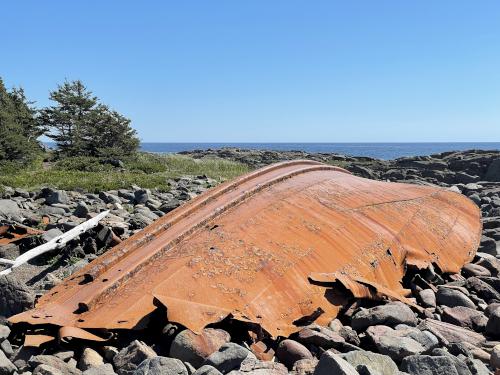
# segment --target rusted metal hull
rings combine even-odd
[[[472,259],[479,244],[481,228],[480,213],[477,207],[464,196],[441,188],[375,181],[354,176],[342,169],[310,161],[293,161],[266,167],[215,188],[165,216],[97,259],[42,297],[35,308],[11,318],[12,323],[50,324],[65,327],[116,329],[139,329],[147,315],[156,309],[155,303],[166,306],[169,321],[180,323],[195,331],[229,316],[258,323],[273,336],[291,334],[296,328],[292,322],[306,316],[314,316],[320,324],[335,316],[345,300],[331,287],[340,283],[358,297],[379,297],[383,295],[408,302],[404,297],[409,293],[400,286],[407,263],[422,268],[434,263],[444,272],[455,272]]]

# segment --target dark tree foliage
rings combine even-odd
[[[23,89],[13,89],[8,92],[0,78],[0,161],[11,161],[30,162],[42,149],[38,137],[42,135],[44,131],[43,127],[37,122],[37,112],[32,103],[26,99]]]
[[[139,148],[139,141],[134,130],[130,127],[130,120],[124,117],[115,111],[110,110],[108,106],[100,103],[98,99],[85,86],[80,80],[70,82],[66,82],[50,94],[50,99],[54,101],[55,105],[42,109],[40,117],[42,122],[50,131],[47,135],[56,142],[58,151],[62,156],[75,156],[118,157],[133,154]]]

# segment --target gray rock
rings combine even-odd
[[[500,308],[496,308],[490,315],[486,326],[486,333],[494,337],[500,337]]]
[[[84,201],[79,201],[73,213],[76,217],[82,218],[86,218],[89,213],[89,209],[87,205]]]
[[[141,363],[147,359],[153,358],[157,356],[154,350],[141,341],[135,340],[128,346],[122,349],[113,359],[113,363],[117,373],[120,375],[130,375],[134,373],[134,372]]]
[[[15,201],[8,199],[0,199],[0,216],[6,218],[17,218],[21,217],[21,212],[19,207]]]
[[[116,374],[113,369],[113,367],[110,363],[106,363],[97,367],[91,367],[83,372],[83,375],[116,375]]]
[[[362,309],[353,316],[351,324],[352,328],[359,331],[373,325],[384,325],[393,326],[399,324],[406,324],[414,327],[417,323],[417,318],[410,308],[406,305],[400,302],[392,302],[387,304],[378,306],[368,309]]]
[[[352,351],[341,356],[353,366],[356,367],[360,365],[365,365],[382,375],[397,375],[399,371],[397,366],[395,362],[388,356],[376,353],[365,351],[359,350],[361,351]]]
[[[70,200],[65,190],[55,190],[50,193],[46,198],[46,203],[50,205],[61,203],[59,204],[69,204]]]
[[[40,213],[43,215],[63,216],[66,214],[66,210],[62,208],[50,206],[44,206],[40,209]]]
[[[442,319],[443,321],[471,329],[480,332],[484,331],[485,327],[487,323],[488,319],[484,314],[477,310],[462,306],[451,307],[453,308],[447,307],[443,308]]]
[[[222,375],[222,373],[212,366],[208,365],[203,365],[192,374],[193,375]]]
[[[83,373],[75,367],[71,366],[71,364],[65,362],[59,358],[52,355],[37,355],[29,358],[29,363],[32,367],[36,367],[40,365],[46,365],[56,369],[63,373],[65,375],[80,375]]]
[[[144,204],[151,198],[152,198],[151,192],[147,189],[138,189],[140,190],[136,190],[134,193],[135,202],[138,204]]]
[[[133,374],[136,375],[188,375],[188,371],[182,361],[178,359],[159,356],[153,358],[149,358],[143,361],[137,368]]]
[[[445,356],[413,355],[415,356],[409,356],[403,359],[401,366],[402,370],[412,375],[459,375],[452,360]]]
[[[5,354],[8,358],[12,357],[12,356],[14,353],[13,349],[10,343],[7,339],[4,339],[0,344],[0,348]]]
[[[493,287],[484,281],[476,277],[471,277],[467,279],[466,285],[468,289],[476,293],[478,297],[482,298],[489,303],[494,302],[500,302],[500,291],[498,291]]]
[[[279,345],[276,351],[276,356],[278,360],[290,369],[294,366],[295,362],[304,359],[312,359],[313,356],[309,350],[305,346],[298,342],[294,340],[288,339],[284,339]]]
[[[24,284],[17,280],[11,275],[7,275],[3,276],[0,276],[0,316],[9,317],[13,315],[24,311],[33,307],[35,297],[33,292]]]
[[[465,277],[478,276],[491,276],[491,272],[486,268],[480,265],[479,265],[472,263],[467,263],[462,269],[462,273],[463,273]]]
[[[13,373],[17,370],[16,366],[10,361],[4,353],[4,352],[0,350],[0,375],[9,375]]]
[[[459,290],[446,287],[439,287],[436,296],[436,300],[438,305],[442,305],[450,307],[463,306],[468,307],[473,309],[476,307],[472,300]]]
[[[33,375],[64,375],[61,371],[55,368],[48,365],[42,364],[36,367],[33,372]]]
[[[48,242],[57,237],[63,234],[64,233],[60,230],[56,228],[52,228],[44,232],[41,236],[41,237],[44,242]]]
[[[171,199],[163,203],[159,208],[159,210],[165,213],[167,213],[178,207],[181,203],[178,199],[174,198]]]
[[[421,302],[424,307],[436,307],[436,296],[433,290],[431,289],[422,289],[418,294],[419,298]]]
[[[302,359],[297,361],[294,365],[292,370],[290,374],[297,375],[313,375],[318,362],[319,361],[315,358],[311,358],[313,359]]]
[[[117,196],[113,194],[106,192],[100,192],[99,194],[99,198],[108,204],[116,203],[121,204],[121,199]]]
[[[99,353],[92,349],[88,347],[84,349],[82,354],[78,363],[78,368],[83,371],[90,369],[92,367],[98,367],[104,364],[103,359]]]
[[[225,331],[220,329],[206,328],[198,335],[189,330],[185,330],[176,335],[171,345],[169,356],[191,364],[196,368],[200,367],[204,360],[210,355],[216,351],[224,344],[230,341],[230,335]]]
[[[500,368],[500,344],[494,346],[491,353],[490,359],[490,363],[493,368]]]
[[[484,178],[487,181],[496,181],[496,182],[500,181],[500,159],[494,159],[489,165],[485,175]]]
[[[359,346],[360,344],[360,339],[357,333],[349,326],[345,326],[337,319],[333,319],[329,324],[329,328],[334,332],[341,336],[347,342],[353,345]]]
[[[467,360],[467,364],[472,374],[477,375],[490,375],[490,372],[486,365],[480,360],[478,359],[469,359],[471,360]]]
[[[0,323],[0,340],[4,340],[8,338],[10,334],[11,331],[9,327],[5,325],[1,325]]]
[[[333,374],[338,375],[358,375],[358,373],[354,367],[349,363],[341,357],[329,349],[322,354],[313,374],[316,375],[329,375]]]
[[[223,373],[227,373],[232,370],[239,368],[244,359],[248,357],[255,358],[255,357],[250,351],[243,347],[234,343],[230,342],[221,346],[218,351],[212,354],[204,361],[203,365],[210,365],[214,367]]]
[[[433,357],[434,356],[444,356],[450,359],[453,363],[458,374],[461,375],[472,375],[465,361],[460,359],[455,356],[451,354],[446,350],[442,348],[435,348],[432,352]]]
[[[288,375],[287,368],[283,364],[275,362],[269,361],[261,361],[257,359],[253,358],[247,358],[241,363],[239,371],[231,371],[230,375]]]
[[[320,347],[324,349],[339,348],[345,343],[345,339],[341,336],[330,329],[317,325],[311,325],[300,330],[297,335],[297,341],[298,341],[304,344],[313,345]]]
[[[366,331],[367,335],[375,345],[380,353],[386,355],[399,362],[406,356],[423,353],[426,349],[421,343],[412,338],[407,330],[395,330],[389,327],[383,326],[371,326]],[[413,329],[417,332],[411,332],[414,334],[422,333],[417,329]]]

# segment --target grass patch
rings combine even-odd
[[[0,185],[33,190],[46,186],[67,190],[81,190],[89,192],[94,192],[124,188],[128,188],[132,185],[136,185],[146,188],[155,188],[161,191],[168,191],[167,179],[179,177],[186,175],[206,175],[219,181],[231,179],[248,171],[248,167],[240,163],[219,159],[206,159],[196,160],[189,157],[178,155],[160,155],[144,153],[140,153],[135,157],[122,160],[124,164],[123,168],[113,166],[100,159],[85,157],[69,158],[45,164],[41,159],[27,166],[11,165],[0,165]]]

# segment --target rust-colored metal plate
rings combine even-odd
[[[21,225],[4,225],[0,227],[0,246],[8,245],[9,244],[20,240],[26,237],[37,235],[43,233],[42,231]]]
[[[35,309],[12,317],[10,321],[93,329],[138,329],[159,302],[167,307],[168,320],[180,323],[197,332],[207,324],[219,321],[230,314],[237,319],[256,322],[273,335],[288,335],[296,329],[292,322],[302,317],[319,315],[316,322],[323,323],[335,316],[344,300],[331,286],[340,282],[357,297],[375,297],[383,295],[409,302],[405,297],[408,293],[401,285],[406,263],[421,267],[434,263],[444,272],[455,272],[472,259],[478,246],[481,232],[480,212],[473,202],[461,195],[441,188],[375,181],[354,176],[342,169],[311,161],[292,161],[266,167],[215,188],[173,211],[114,248],[56,287],[40,299]]]

